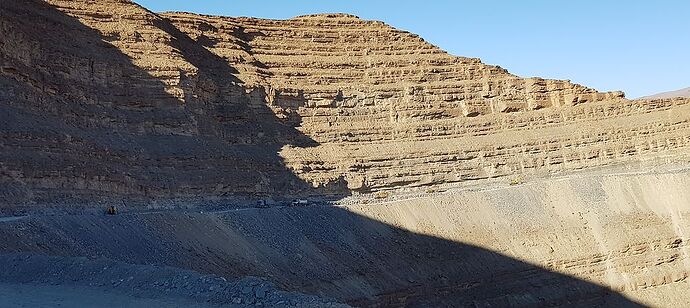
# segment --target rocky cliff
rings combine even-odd
[[[331,194],[447,184],[508,175],[558,171],[608,164],[685,146],[687,134],[686,100],[628,101],[621,92],[603,93],[565,81],[515,77],[500,67],[485,65],[477,59],[452,56],[414,35],[381,23],[341,14],[305,16],[282,20],[202,16],[183,13],[154,14],[128,1],[7,1],[2,1],[0,50],[3,112],[1,174],[4,199],[14,202],[46,201],[58,196],[82,198],[134,196],[149,197],[296,194]]]
[[[237,68],[178,30],[168,21],[130,2],[110,1],[2,1],[0,13],[0,47],[2,94],[2,144],[1,174],[4,199],[9,202],[52,201],[56,196],[81,199],[92,199],[131,196],[152,197],[190,195],[304,193],[315,190],[288,171],[277,153],[286,143],[301,147],[311,146],[316,143],[289,123],[278,119],[265,103],[265,88],[245,84],[237,78]]]

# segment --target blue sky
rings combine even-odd
[[[690,86],[690,0],[592,0],[570,1],[547,0],[425,1],[391,0],[295,0],[291,1],[281,0],[196,0],[192,1],[172,0],[134,0],[152,11],[184,11],[214,15],[243,16],[283,19],[306,14],[332,12],[351,13],[366,19],[381,20],[393,26],[419,34],[428,41],[455,55],[481,58],[485,63],[499,65],[518,75],[526,77],[535,76],[570,80],[601,90],[622,90],[631,98]]]

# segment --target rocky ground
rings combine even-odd
[[[479,185],[447,187],[439,191],[394,192],[382,198],[377,194],[353,196],[331,204],[311,203],[299,206],[272,205],[258,208],[256,201],[242,206],[232,203],[226,208],[214,201],[208,206],[176,207],[174,203],[158,209],[125,208],[119,215],[109,216],[102,211],[60,213],[38,209],[0,218],[0,263],[9,270],[0,273],[4,304],[11,305],[24,303],[78,305],[100,297],[106,308],[110,300],[138,306],[166,302],[211,307],[219,305],[336,305],[336,300],[356,306],[380,305],[425,307],[457,303],[487,305],[654,305],[683,302],[685,298],[673,293],[683,282],[688,239],[684,230],[690,216],[685,208],[673,208],[672,204],[687,204],[688,162],[656,160],[633,165],[629,164],[544,177],[526,177],[516,182],[501,178]],[[321,295],[321,299],[293,292]]]
[[[115,307],[135,308],[154,307],[169,307],[178,308],[187,307],[214,308],[222,306],[193,301],[180,297],[172,297],[151,299],[138,297],[116,292],[106,288],[100,288],[68,285],[16,284],[0,284],[0,306],[10,308],[24,307],[29,308],[80,307],[108,308]]]
[[[279,291],[270,283],[262,279],[250,277],[237,280],[230,280],[214,275],[203,275],[192,271],[169,267],[150,265],[133,265],[101,258],[96,259],[61,257],[53,257],[25,254],[3,254],[0,258],[3,269],[0,273],[0,307],[150,307],[154,305],[161,305],[165,307],[245,307],[249,306],[282,307],[346,307],[337,302],[303,294]]]

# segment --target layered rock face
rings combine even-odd
[[[452,56],[411,34],[386,25],[341,14],[306,16],[285,20],[213,17],[179,13],[156,15],[128,1],[90,1],[4,1],[1,44],[4,118],[2,174],[5,200],[18,201],[45,200],[57,195],[90,199],[99,196],[212,196],[232,194],[328,194],[449,184],[508,175],[558,171],[603,165],[685,146],[687,137],[686,100],[627,101],[620,92],[603,93],[565,81],[521,78],[475,59]]]
[[[240,78],[258,82],[268,88],[268,103],[280,118],[301,118],[298,129],[321,145],[308,149],[287,148],[281,153],[291,168],[302,178],[315,185],[344,177],[350,189],[361,191],[451,183],[541,169],[545,170],[562,169],[558,165],[578,160],[575,164],[584,166],[599,158],[609,163],[614,156],[625,155],[601,147],[602,138],[585,133],[569,135],[580,127],[569,127],[566,138],[555,137],[551,127],[570,126],[577,122],[596,120],[615,114],[628,113],[642,105],[624,101],[622,92],[603,93],[565,81],[517,77],[498,67],[486,65],[475,59],[452,56],[414,35],[375,21],[365,21],[350,15],[336,14],[297,17],[290,20],[270,20],[201,16],[182,13],[165,14],[179,28],[217,54],[243,67],[256,66],[263,68],[255,80],[252,68],[245,69],[250,76]],[[544,129],[549,138],[540,137],[535,140],[510,137],[511,132]],[[227,38],[234,36],[245,48],[238,52]],[[581,143],[597,145],[568,152],[559,149],[579,147]],[[604,102],[613,104],[598,106]]]
[[[236,69],[179,31],[167,21],[130,2],[108,1],[3,1],[0,22],[0,50],[2,73],[2,143],[1,175],[4,199],[8,202],[52,201],[56,196],[89,200],[127,196],[153,197],[157,196],[296,193],[315,190],[288,171],[277,153],[286,144],[309,146],[315,142],[277,118],[266,105],[264,89],[245,85],[235,77]]]

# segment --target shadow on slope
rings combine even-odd
[[[168,92],[166,83],[132,63],[128,56],[104,41],[119,41],[121,33],[101,34],[41,1],[3,0],[0,4],[0,54],[2,62],[0,118],[6,125],[0,126],[0,171],[5,203],[52,202],[58,197],[89,202],[101,198],[159,198],[181,196],[201,197],[228,194],[279,195],[292,194],[319,194],[326,191],[346,193],[337,182],[335,188],[314,189],[286,168],[277,152],[283,145],[310,146],[315,142],[277,118],[263,102],[263,89],[245,89],[229,64],[196,43],[165,20],[150,14],[154,28],[172,36],[171,44],[185,60],[200,69],[197,75],[181,74],[184,103]],[[330,296],[358,305],[391,306],[465,305],[488,306],[600,305],[633,306],[637,305],[605,287],[553,272],[482,248],[412,233],[333,207],[279,208],[205,214],[168,213],[130,214],[114,216],[38,216],[0,223],[0,251],[63,256],[105,257],[135,264],[163,264],[231,277],[263,276],[286,289]]]
[[[278,153],[284,145],[303,147],[317,144],[297,130],[294,125],[278,119],[265,102],[266,92],[261,88],[246,88],[235,76],[237,70],[178,30],[167,21],[133,4],[112,2],[113,6],[131,6],[129,13],[144,15],[129,21],[108,12],[77,12],[102,21],[104,33],[89,27],[42,1],[5,0],[0,3],[0,66],[3,70],[0,74],[0,117],[4,124],[0,128],[0,198],[7,203],[54,202],[59,199],[89,201],[117,198],[151,198],[241,195],[284,196],[295,195],[346,194],[344,182],[316,189],[295,176],[285,165]],[[197,72],[178,67],[182,95],[173,95],[165,78],[177,70],[149,59],[134,60],[107,42],[116,42],[129,48],[143,42],[140,52],[156,55],[157,49],[174,48],[170,52],[179,56],[170,63],[182,60],[195,65]],[[107,22],[134,22],[131,32],[114,32],[107,27]],[[164,70],[156,73],[165,77],[154,76],[157,67]],[[165,34],[173,38],[165,42]]]
[[[454,306],[499,307],[584,306],[637,307],[641,306],[608,288],[518,260],[484,248],[414,233],[364,217],[338,207],[252,209],[230,212],[206,213],[178,213],[130,214],[114,216],[89,216],[31,217],[14,222],[0,223],[0,232],[4,239],[0,244],[0,253],[18,252],[62,256],[104,257],[135,264],[163,264],[233,278],[248,276],[264,277],[283,289],[330,297],[358,306]]]

